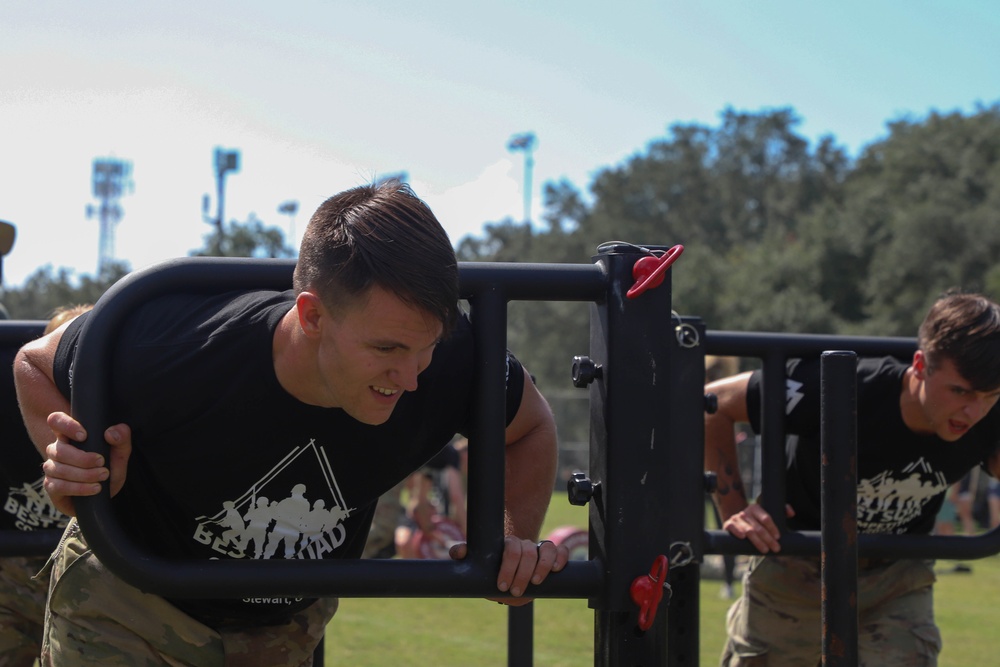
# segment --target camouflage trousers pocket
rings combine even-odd
[[[225,628],[220,630],[225,656],[225,667],[270,667],[274,665],[286,665],[292,667],[312,667],[314,651],[325,634],[326,627],[338,608],[339,600],[335,598],[320,599],[309,607],[295,615],[284,625],[243,628]]]
[[[105,667],[224,667],[223,646],[218,633],[188,616],[162,598],[145,593],[128,584],[106,569],[90,550],[76,524],[71,523],[61,545],[53,556],[48,611],[46,616],[41,663],[43,667],[69,665],[98,665]]]
[[[337,598],[322,599],[291,617],[284,624],[260,627],[227,627],[221,630],[208,626],[182,611],[163,598],[142,592],[108,571],[89,549],[78,528],[68,529],[66,537],[53,558],[49,605],[42,650],[41,666],[160,667],[250,667],[265,666],[311,667],[314,652],[338,606]]]

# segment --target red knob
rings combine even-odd
[[[632,599],[640,608],[638,620],[639,628],[644,631],[648,630],[653,624],[658,606],[662,598],[668,567],[668,558],[664,555],[658,555],[648,575],[637,577],[630,586],[630,594]]]
[[[683,246],[678,244],[672,247],[662,255],[658,257],[650,255],[640,258],[633,266],[633,278],[637,281],[626,294],[627,298],[635,298],[650,288],[657,287],[662,283],[665,272],[683,251]]]

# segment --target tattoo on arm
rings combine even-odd
[[[724,471],[728,479],[732,480],[732,489],[739,492],[743,492],[743,486],[741,477],[737,469],[730,465],[725,465]]]

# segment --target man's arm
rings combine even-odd
[[[525,371],[524,389],[519,410],[505,432],[506,452],[506,486],[505,490],[506,512],[505,534],[537,541],[552,494],[558,458],[558,449],[555,422],[549,406]]]
[[[714,393],[718,400],[718,408],[714,414],[705,414],[705,470],[716,473],[717,479],[717,490],[713,496],[723,521],[723,527],[734,536],[743,539],[749,539],[761,553],[780,550],[779,538],[780,534],[773,520],[765,510],[755,503],[748,504],[739,469],[734,427],[738,423],[748,423],[747,390],[751,373],[748,372],[711,382],[705,389],[706,393]]]
[[[723,521],[746,508],[748,504],[740,473],[735,435],[735,424],[748,422],[746,402],[747,389],[750,372],[716,380],[705,387],[705,392],[714,394],[717,398],[718,408],[714,413],[705,415],[705,470],[717,474],[717,488],[713,496]]]
[[[52,333],[25,344],[16,355],[13,366],[14,379],[18,402],[28,435],[44,459],[46,446],[51,443],[53,438],[52,430],[47,425],[48,416],[55,412],[70,412],[70,401],[58,391],[53,372],[53,362],[63,329],[59,329]]]
[[[519,410],[505,432],[506,451],[505,498],[506,509],[505,532],[507,536],[498,581],[499,590],[508,590],[516,597],[524,594],[529,581],[534,584],[540,584],[550,572],[562,570],[569,558],[568,548],[548,542],[536,544],[552,493],[558,458],[558,448],[555,422],[550,408],[525,370],[524,386]]]
[[[506,452],[505,499],[506,504],[504,549],[497,581],[498,589],[515,597],[499,600],[512,605],[526,604],[531,598],[522,598],[529,584],[540,584],[550,573],[562,570],[568,561],[569,553],[567,547],[547,541],[536,544],[552,493],[558,457],[555,423],[550,408],[525,371],[525,381],[519,410],[505,431]],[[461,559],[467,552],[467,545],[461,544],[452,548],[451,557]]]
[[[15,358],[13,371],[19,406],[29,435],[45,461],[42,467],[45,474],[44,486],[57,510],[71,516],[76,515],[71,497],[94,495],[100,491],[100,483],[111,477],[111,494],[117,493],[124,481],[127,461],[131,448],[130,432],[127,426],[119,425],[109,428],[104,436],[111,446],[112,474],[99,454],[82,450],[73,443],[86,439],[86,431],[80,423],[69,415],[70,401],[59,390],[55,382],[53,369],[55,354],[65,326],[23,346]]]

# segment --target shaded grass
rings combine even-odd
[[[940,667],[962,667],[997,664],[1000,653],[1000,634],[996,629],[997,601],[1000,597],[1000,555],[979,560],[964,562],[972,568],[972,573],[954,573],[955,561],[939,561],[935,567],[939,579],[935,587],[935,616],[943,638],[944,646],[939,662]],[[730,603],[719,598],[720,582],[703,581],[701,603],[701,666],[716,665],[725,637],[725,615]]]
[[[326,664],[371,667],[401,667],[430,664],[444,667],[474,665],[486,667],[507,665],[507,607],[480,599],[403,599],[343,598],[338,614],[326,632]],[[951,573],[954,561],[940,561],[935,603],[937,619],[944,638],[944,648],[939,665],[947,667],[996,664],[1000,649],[1000,633],[995,630],[996,607],[1000,598],[1000,556],[967,563],[974,569],[971,574]],[[585,600],[543,599],[534,603],[534,663],[536,667],[576,667],[593,664],[594,613]],[[701,582],[700,615],[700,666],[716,666],[725,636],[724,618],[731,601],[720,598],[720,582],[706,579]],[[570,506],[559,493],[554,497],[543,535],[561,525],[587,525],[587,509]]]

